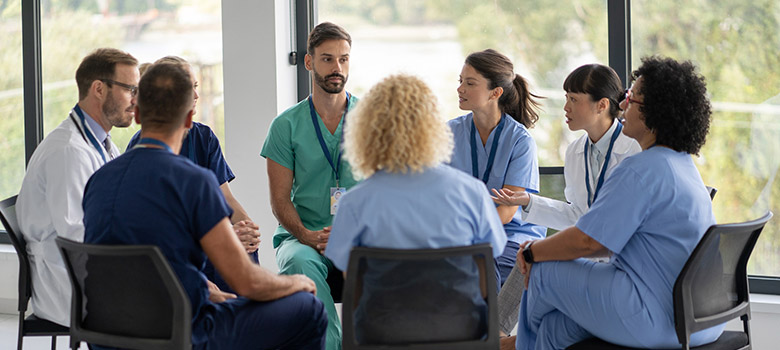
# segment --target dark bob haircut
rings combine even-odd
[[[593,102],[597,102],[606,97],[610,102],[609,113],[613,120],[617,117],[620,111],[619,105],[623,92],[621,81],[616,72],[610,67],[599,64],[587,64],[577,68],[568,75],[563,84],[563,89],[568,93],[579,93],[588,94]]]
[[[711,106],[706,89],[705,78],[698,73],[694,64],[689,61],[678,62],[673,59],[654,56],[643,58],[641,66],[631,74],[634,79],[642,78],[642,83],[639,94],[643,95],[643,105],[638,106],[643,115],[645,125],[655,133],[657,144],[669,147],[677,151],[696,155],[705,143],[711,120]]]

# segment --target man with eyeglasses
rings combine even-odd
[[[29,163],[16,204],[18,221],[26,243],[30,260],[33,291],[31,305],[35,316],[66,326],[70,325],[71,287],[64,264],[55,244],[55,238],[59,236],[82,242],[84,235],[82,200],[85,186],[90,176],[104,164],[119,155],[118,149],[111,139],[109,132],[114,127],[128,127],[133,119],[139,78],[138,61],[128,53],[110,48],[102,48],[94,51],[83,59],[76,72],[79,100],[62,123],[48,135],[36,149]]]

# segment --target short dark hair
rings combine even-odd
[[[351,47],[352,42],[350,34],[346,30],[339,26],[330,22],[323,22],[314,27],[309,35],[307,45],[307,54],[314,56],[314,49],[324,42],[330,40],[346,40]]]
[[[563,89],[569,93],[581,93],[588,94],[593,102],[597,102],[603,98],[607,98],[610,103],[610,115],[613,119],[617,117],[620,111],[619,102],[624,91],[619,77],[615,71],[610,67],[599,64],[586,64],[577,68],[568,75],[563,84]]]
[[[539,118],[538,111],[540,104],[535,100],[541,97],[530,92],[527,80],[513,71],[513,64],[509,58],[493,49],[472,53],[466,58],[465,63],[474,68],[477,72],[488,80],[488,89],[503,88],[503,93],[498,101],[499,107],[502,112],[507,114],[526,127],[531,128]]]
[[[705,143],[711,120],[711,104],[707,96],[705,78],[697,72],[695,65],[689,61],[679,62],[673,59],[652,56],[642,58],[642,65],[631,74],[634,79],[642,78],[642,83],[638,93],[642,95],[643,104],[638,107],[643,116],[645,125],[655,133],[657,144],[669,147],[677,151],[696,155]]]
[[[83,59],[78,68],[75,75],[79,93],[79,100],[84,99],[87,95],[92,84],[95,80],[106,79],[114,79],[117,64],[123,64],[133,66],[138,66],[138,61],[133,56],[126,52],[111,48],[98,48]]]
[[[154,63],[140,79],[137,101],[139,112],[139,118],[143,129],[152,130],[171,131],[183,124],[188,112],[192,109],[194,98],[193,83],[188,72],[180,64],[162,63]]]

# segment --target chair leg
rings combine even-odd
[[[56,335],[53,335],[52,337],[51,346],[51,350],[56,350],[56,344],[57,346],[56,339]]]
[[[18,329],[18,333],[17,350],[22,350],[23,346],[23,339],[24,323],[23,325],[24,318],[24,314],[20,312],[20,319]]]

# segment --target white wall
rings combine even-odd
[[[264,1],[226,1],[222,2],[223,20],[223,34],[225,110],[225,156],[237,178],[231,182],[231,189],[256,223],[260,226],[262,240],[259,252],[261,265],[274,271],[278,271],[272,246],[272,237],[277,224],[270,207],[265,161],[259,154],[270,123],[276,115],[296,103],[296,67],[287,64],[287,57],[290,51],[290,22],[289,1],[284,0]]]

